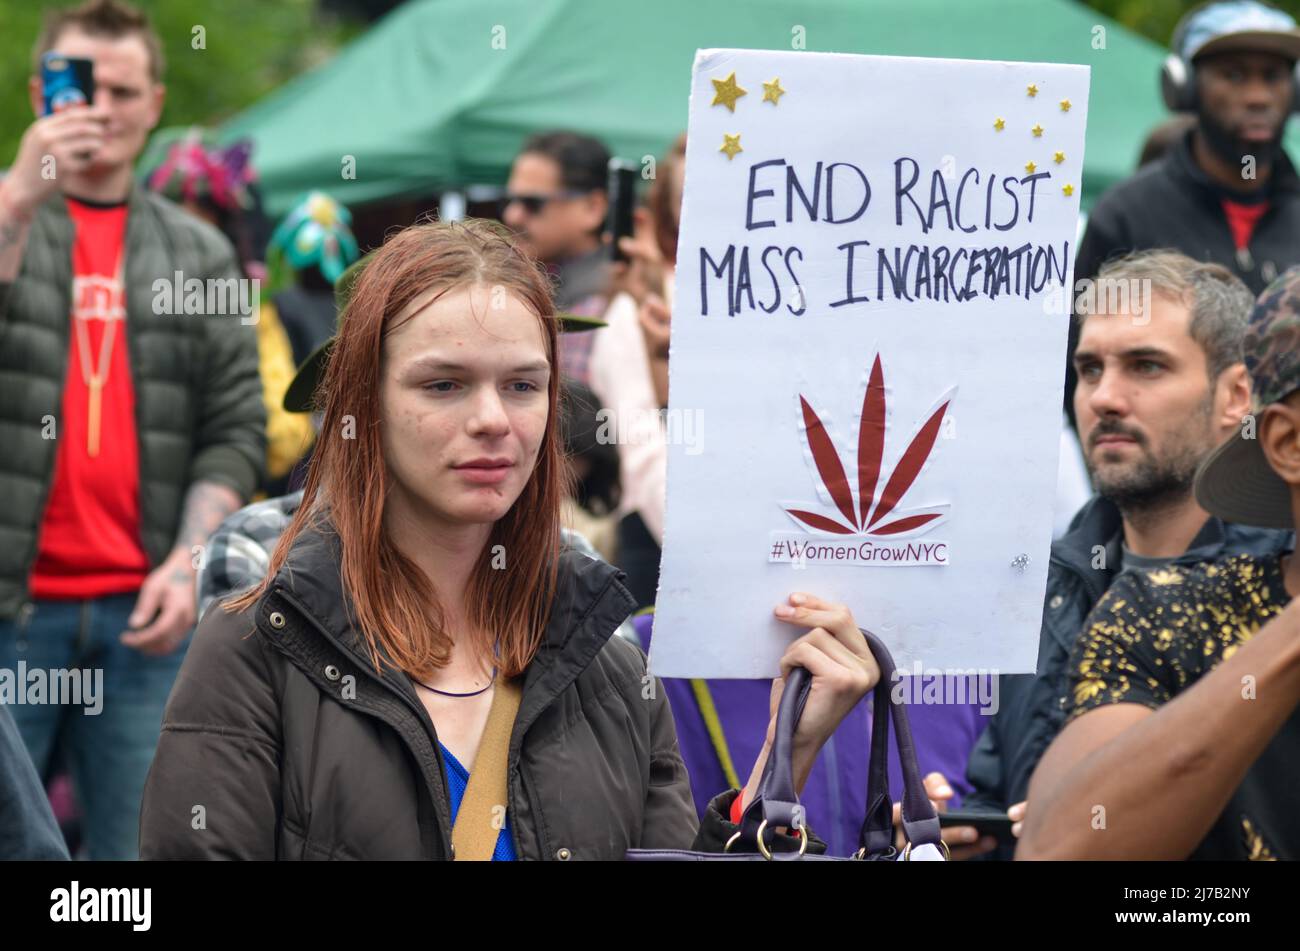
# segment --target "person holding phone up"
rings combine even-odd
[[[70,703],[19,704],[11,710],[39,773],[46,774],[55,738],[60,737],[84,814],[87,850],[91,859],[131,859],[137,854],[138,818],[144,782],[159,737],[162,713],[194,621],[194,577],[208,535],[257,486],[266,454],[255,329],[245,314],[177,314],[156,312],[157,281],[239,280],[234,251],[217,230],[133,184],[133,165],[161,114],[165,93],[160,42],[143,13],[115,0],[91,0],[80,7],[52,11],[38,40],[29,91],[37,118],[25,133],[0,191],[0,489],[0,669],[102,670],[102,706],[94,713]]]

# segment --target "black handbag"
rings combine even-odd
[[[881,671],[881,678],[874,690],[873,718],[868,777],[868,805],[857,851],[850,857],[806,854],[808,838],[804,810],[795,791],[793,764],[793,738],[813,680],[806,668],[792,669],[778,707],[774,741],[755,796],[744,812],[738,832],[728,841],[724,853],[661,849],[628,849],[625,858],[631,861],[676,861],[907,860],[924,857],[928,860],[948,858],[948,848],[942,841],[938,817],[921,780],[905,704],[894,697],[895,665],[887,648],[874,634],[860,628]],[[897,745],[904,778],[904,793],[901,806],[903,832],[907,843],[900,856],[895,848],[891,798],[888,787],[889,726],[892,719],[897,735]],[[763,837],[777,827],[801,830],[799,851],[773,852]]]

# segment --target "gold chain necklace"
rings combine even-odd
[[[88,318],[74,316],[74,324],[77,340],[82,377],[88,389],[88,415],[87,452],[91,458],[99,455],[102,408],[102,391],[109,374],[113,340],[118,319],[110,314],[101,338],[101,345],[98,361],[93,372],[90,368]],[[124,292],[122,250],[119,255],[115,272],[117,287]]]

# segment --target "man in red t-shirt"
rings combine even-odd
[[[161,114],[163,95],[159,41],[143,15],[115,0],[93,0],[50,19],[36,49],[93,61],[94,101],[38,118],[27,131],[0,191],[0,387],[6,449],[0,456],[0,488],[9,510],[0,517],[0,702],[8,703],[38,770],[48,777],[56,744],[70,768],[85,819],[85,843],[91,859],[135,858],[141,794],[161,728],[162,713],[195,619],[195,573],[209,533],[253,491],[264,454],[264,420],[254,332],[247,319],[175,313],[158,302],[156,280],[238,278],[233,252],[219,233],[133,185],[133,165]],[[32,107],[43,112],[41,79],[31,80]]]

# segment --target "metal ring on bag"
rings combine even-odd
[[[938,844],[942,847],[945,861],[951,861],[951,853],[948,844],[941,838]],[[913,847],[911,842],[907,842],[903,852],[902,861],[910,861],[910,853]]]
[[[865,861],[867,858],[867,852],[865,847],[861,847],[850,857],[852,860]],[[887,851],[880,856],[881,859],[888,859],[897,854],[896,847],[890,846]]]
[[[760,824],[757,834],[757,844],[760,852],[766,860],[771,861],[774,855],[765,846],[763,840],[763,834],[768,823],[765,818]],[[798,855],[802,857],[806,852],[808,840],[808,836],[806,826],[801,824],[795,827],[800,833],[800,847]]]

